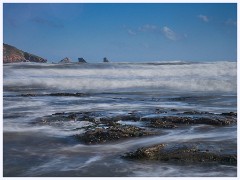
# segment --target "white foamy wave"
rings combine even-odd
[[[146,89],[157,90],[193,91],[210,91],[217,92],[215,91],[228,92],[236,92],[237,88],[237,66],[236,62],[213,62],[215,63],[173,64],[154,65],[150,64],[133,64],[127,65],[117,64],[104,66],[98,66],[89,64],[88,66],[82,66],[77,64],[73,66],[69,66],[63,67],[51,65],[52,66],[40,65],[30,66],[26,68],[26,64],[22,69],[17,66],[4,66],[4,82],[3,80],[4,87],[36,87],[51,88],[61,90],[86,91],[96,91],[96,92],[116,90],[124,90],[133,89],[139,91]]]

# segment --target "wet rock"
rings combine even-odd
[[[174,124],[170,122],[164,121],[162,121],[158,119],[156,120],[154,120],[150,121],[150,125],[149,123],[148,127],[159,128],[164,128],[169,129],[176,128],[178,127]]]
[[[174,124],[170,122],[162,121],[151,121],[150,125],[149,126],[149,127],[158,128],[171,129],[176,128],[178,127]]]
[[[237,158],[236,154],[221,154],[214,152],[209,152],[209,150],[203,151],[195,147],[187,147],[189,146],[182,147],[177,145],[176,148],[168,148],[166,144],[160,144],[152,146],[140,148],[138,149],[134,152],[126,153],[123,157],[128,159],[143,160],[154,160],[161,161],[176,162],[193,163],[214,162],[223,164],[227,164],[236,165],[237,163]]]
[[[67,118],[71,119],[76,120],[77,116],[77,114],[73,114],[75,113],[68,115]]]
[[[116,125],[118,126],[113,126],[106,128],[97,128],[93,130],[88,131],[83,134],[79,134],[75,135],[76,138],[81,141],[87,144],[92,144],[103,143],[111,141],[113,141],[126,138],[134,137],[138,137],[155,134],[155,133],[147,131],[144,129],[132,126],[126,125]]]
[[[227,116],[233,116],[237,117],[237,113],[233,112],[228,112],[230,113],[222,113],[222,115]]]
[[[81,97],[87,95],[83,93],[49,93],[51,94],[47,94],[45,95],[54,96],[74,96]]]
[[[222,126],[229,125],[234,123],[234,120],[232,119],[221,119],[215,118],[217,119],[203,117],[201,118],[196,118],[198,119],[194,120],[194,124],[204,124],[209,125]]]
[[[113,121],[117,122],[115,121],[138,121],[140,120],[140,116],[133,114],[130,114],[126,115],[121,115],[110,117],[101,117],[100,120],[102,122],[106,122]]]
[[[19,96],[27,97],[42,96],[71,96],[80,97],[87,96],[87,94],[83,93],[57,93],[43,94],[32,94],[28,93],[30,94],[22,94]]]
[[[175,98],[171,98],[168,100],[175,101],[184,101],[193,99],[195,97],[177,97]]]
[[[38,95],[34,94],[22,94],[19,96],[28,97],[34,97]]]
[[[61,112],[59,113],[55,113],[51,115],[64,115],[65,113],[66,112]]]
[[[84,114],[85,113],[77,112],[68,112],[70,113],[64,112],[58,112],[60,113],[55,113],[51,115],[49,115],[39,118],[35,119],[32,123],[32,124],[49,125],[53,126],[60,125],[64,124],[65,122],[74,121],[83,121],[90,122],[95,124],[95,119],[89,116]]]
[[[163,117],[144,117],[140,119],[143,121],[147,121],[153,123],[160,123],[158,124],[165,123],[180,124],[193,124],[193,119],[188,117],[184,117],[172,116],[165,116]]]
[[[185,111],[187,112],[183,112],[183,114],[190,115],[200,115],[209,114],[213,114],[209,112],[205,112],[193,111]]]
[[[158,114],[166,113],[168,112],[162,109],[156,108],[156,109],[155,113]]]
[[[159,124],[159,126],[166,124],[167,125],[175,125],[177,126],[179,124],[187,125],[196,124],[202,124],[219,126],[223,126],[232,124],[236,123],[236,119],[232,118],[223,118],[212,116],[214,117],[200,117],[198,118],[194,117],[190,117],[172,116],[166,116],[162,117],[153,117],[155,118],[149,117],[144,117],[140,120],[150,122],[150,124],[154,126],[155,123],[157,128],[158,124]]]

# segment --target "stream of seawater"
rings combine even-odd
[[[55,125],[34,124],[37,120],[55,113],[68,112],[100,112],[108,116],[125,114],[135,111],[151,116],[154,109],[158,108],[168,110],[175,109],[179,111],[198,111],[214,113],[237,112],[237,73],[236,62],[191,63],[183,62],[161,63],[125,63],[79,64],[41,64],[29,63],[9,64],[3,65],[3,175],[7,177],[12,176],[28,177],[43,176],[54,176],[100,177],[104,176],[117,177],[137,176],[174,177],[188,176],[192,177],[215,176],[237,176],[237,166],[208,163],[185,164],[153,161],[127,160],[122,158],[123,154],[141,147],[162,143],[183,143],[188,142],[200,144],[204,144],[227,153],[237,153],[237,125],[217,127],[202,124],[172,129],[161,129],[161,135],[125,139],[101,144],[87,145],[74,139],[72,135],[84,132],[83,127],[87,126],[89,122],[79,121],[66,121]],[[51,96],[50,93],[83,93],[85,96]],[[142,127],[140,122],[124,121],[123,123]],[[25,94],[37,94],[34,96],[22,96]]]

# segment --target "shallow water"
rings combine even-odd
[[[3,146],[3,168],[4,176],[109,176],[113,177],[120,176],[170,176],[174,177],[189,176],[237,176],[237,166],[212,163],[204,164],[199,163],[193,164],[159,162],[153,161],[131,161],[121,158],[124,153],[138,149],[136,148],[162,143],[184,143],[189,142],[225,153],[237,153],[237,129],[236,125],[217,127],[209,125],[196,125],[171,129],[159,129],[160,135],[137,138],[133,138],[97,145],[85,145],[71,136],[85,131],[83,127],[89,126],[90,122],[78,121],[67,121],[48,124],[39,124],[35,123],[47,116],[57,113],[66,112],[95,112],[97,118],[107,116],[123,115],[137,111],[143,117],[156,115],[156,108],[167,112],[159,115],[166,116],[171,115],[171,109],[175,109],[178,113],[191,110],[214,113],[237,112],[236,79],[236,62],[198,63],[142,63],[79,64],[60,65],[56,64],[37,64],[25,63],[4,65],[3,94],[3,135],[4,139]],[[83,93],[85,96],[50,96],[51,93]],[[140,122],[125,121],[119,122],[141,127],[145,125]],[[21,96],[24,94],[36,94],[36,96]]]

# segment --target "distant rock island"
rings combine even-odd
[[[109,62],[109,61],[105,56],[103,59],[103,62]]]
[[[31,54],[27,52],[25,52],[16,48],[16,47],[6,44],[3,43],[3,63],[8,63],[25,62],[31,62],[42,63],[46,63],[47,61],[47,60],[41,57]]]
[[[71,63],[71,59],[67,57],[66,57],[60,61],[59,62],[60,64],[67,63]]]
[[[87,63],[85,59],[83,58],[78,58],[78,62],[81,63]]]

